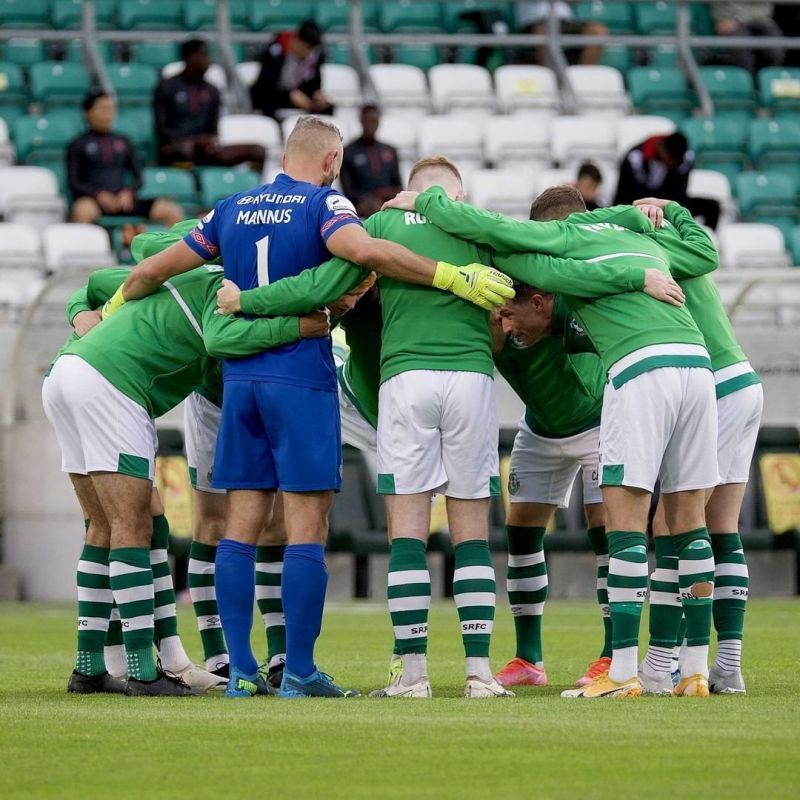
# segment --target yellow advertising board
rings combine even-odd
[[[155,477],[158,490],[165,508],[165,514],[170,524],[170,531],[173,536],[180,537],[191,537],[192,527],[192,492],[189,478],[187,462],[182,454],[172,456],[158,456],[156,460]]]
[[[792,529],[800,529],[800,453],[769,453],[761,456],[759,462],[766,504],[768,523],[771,530],[775,533],[782,533]]]

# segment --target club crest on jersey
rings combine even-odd
[[[348,214],[354,216],[358,216],[354,206],[346,197],[338,194],[331,194],[326,199],[326,206],[329,211],[338,215],[344,215]]]

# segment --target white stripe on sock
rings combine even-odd
[[[101,631],[108,631],[109,620],[103,618],[85,617],[78,617],[78,630]]]
[[[78,566],[78,572],[87,574],[104,575],[109,575],[109,568],[108,564],[103,564],[90,561],[80,560]]]
[[[200,631],[212,629],[218,629],[222,627],[219,615],[202,615],[197,617],[198,628]]]
[[[496,597],[495,593],[489,592],[461,592],[454,594],[454,600],[457,608],[468,607],[494,607],[496,602]]]
[[[89,602],[106,603],[111,604],[113,601],[113,596],[110,589],[99,589],[79,586],[77,593],[79,602]]]
[[[476,635],[491,634],[493,629],[493,620],[465,620],[461,622],[461,629],[462,635],[468,635],[472,634]]]
[[[416,595],[393,598],[388,599],[389,612],[396,612],[429,609],[431,604],[431,596],[429,595]]]
[[[531,592],[540,590],[548,585],[548,575],[542,575],[525,578],[508,579],[506,583],[508,592]]]
[[[679,606],[681,605],[681,599],[680,594],[675,593],[654,591],[651,590],[649,594],[649,599],[650,605]]]
[[[154,620],[160,620],[171,617],[175,617],[177,613],[175,603],[155,607],[154,612]]]
[[[718,577],[726,576],[745,577],[749,577],[748,569],[746,564],[718,563],[717,562],[715,575]]]
[[[599,567],[607,567],[609,563],[609,554],[596,555],[596,565]]]
[[[678,570],[676,565],[675,569],[656,568],[652,574],[651,579],[654,581],[663,582],[678,583]]]
[[[208,562],[195,559],[190,559],[188,563],[188,573],[191,574],[200,575],[213,574],[215,571],[215,562]]]
[[[748,600],[748,587],[720,587],[715,584],[713,594],[713,600]]]
[[[159,549],[155,550],[150,550],[150,561],[151,565],[153,565],[166,562],[168,559],[167,549]]]
[[[119,622],[121,618],[120,617],[119,610],[115,605],[111,611],[110,618],[110,622]]]
[[[511,606],[511,612],[513,617],[530,616],[540,616],[543,614],[544,602],[540,603],[528,604],[517,604]]]
[[[271,574],[282,574],[283,562],[264,562],[256,561],[256,571],[259,572]]]
[[[390,571],[388,574],[388,586],[394,586],[412,584],[430,584],[430,576],[429,572],[426,568],[425,570],[418,570]]]
[[[714,576],[715,565],[713,556],[705,559],[695,560],[681,559],[679,562],[679,575],[692,575],[702,573],[709,573]]]
[[[141,567],[114,560],[109,562],[109,573],[112,578],[118,576],[152,571],[150,566],[146,567]]]
[[[495,574],[492,566],[474,565],[475,566],[460,567],[455,570],[454,575],[454,583],[463,580],[495,580]]]
[[[270,628],[275,627],[284,626],[285,622],[285,617],[283,613],[279,612],[271,612],[269,613],[262,614],[262,618],[264,626]]]
[[[171,576],[163,576],[165,577],[154,578],[153,584],[155,592],[159,592],[166,591],[173,589],[173,584]]]
[[[123,633],[127,631],[150,629],[154,628],[154,619],[153,615],[142,615],[140,616],[132,617],[122,621]]]
[[[607,590],[608,584],[607,578],[597,578],[596,585],[597,589],[602,590]]]
[[[508,559],[508,566],[516,568],[528,567],[545,562],[545,558],[544,551],[538,551],[533,553],[516,555],[509,554]]]
[[[194,587],[189,589],[190,597],[192,603],[207,601],[212,601],[216,600],[216,593],[215,586],[203,586],[199,587]]]
[[[421,623],[416,625],[407,625],[395,626],[393,627],[395,638],[399,640],[406,640],[426,637],[428,632],[428,627],[427,623]]]
[[[615,557],[610,560],[609,569],[609,574],[627,577],[636,577],[647,574],[648,570],[648,566],[646,562],[633,562]]]
[[[281,587],[278,586],[255,585],[255,596],[257,600],[272,599],[281,599]]]
[[[643,603],[646,595],[645,589],[610,587],[608,589],[609,602],[613,603],[628,602]]]
[[[153,584],[149,583],[145,585],[113,590],[113,596],[118,606],[129,603],[146,600],[153,600],[154,594]]]

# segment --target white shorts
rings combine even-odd
[[[55,431],[62,453],[62,468],[64,472],[84,475],[94,472],[114,472],[152,481],[158,441],[155,425],[144,408],[114,387],[107,379],[80,357],[68,354],[59,358],[43,384],[42,395],[45,412]]]
[[[218,494],[225,494],[227,490],[214,488],[212,484],[212,476],[216,447],[216,441],[220,426],[221,410],[218,406],[197,392],[193,392],[184,401],[184,444],[192,487],[199,491]]]
[[[424,370],[413,370],[396,375],[381,385],[379,396],[378,447],[378,492],[382,494],[413,494],[434,490],[457,499],[480,499],[499,494],[498,421],[492,377],[479,373]]]
[[[342,439],[343,443],[350,445],[365,453],[376,454],[377,446],[377,432],[367,420],[362,416],[360,412],[344,391],[340,384],[338,390]]]
[[[749,480],[750,468],[759,430],[763,405],[763,390],[761,384],[752,384],[717,399],[718,431],[717,453],[720,479],[720,484],[745,483]],[[721,373],[741,365],[732,365],[732,367],[717,371],[714,377],[718,384],[727,377]]]
[[[668,493],[713,487],[718,484],[717,451],[717,417],[713,375],[710,370],[697,367],[663,367],[643,373],[615,388],[612,373],[605,389],[602,408],[600,449],[601,485],[638,487],[652,492],[657,479],[661,479],[661,492]]]
[[[568,437],[558,438],[541,437],[531,431],[523,417],[520,421],[512,450],[508,483],[509,499],[511,503],[541,503],[566,508],[569,504],[572,488],[579,470],[582,474],[584,505],[602,503],[598,466],[600,429],[597,427]]]

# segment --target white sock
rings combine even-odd
[[[285,664],[286,658],[285,653],[283,653],[274,655],[269,661],[268,668],[272,668],[278,665]]]
[[[737,639],[731,639],[727,640],[720,640],[718,644],[715,665],[716,668],[724,673],[734,673],[740,670],[741,666],[741,659],[742,641]]]
[[[676,646],[672,648],[672,652],[671,667],[670,671],[675,672],[679,671],[680,667],[680,657],[681,647],[676,645]]]
[[[686,678],[696,674],[700,674],[707,678],[709,673],[708,668],[708,659],[709,645],[702,646],[685,646],[682,648],[680,666],[682,678]]]
[[[465,673],[467,678],[474,677],[487,682],[492,681],[492,676],[489,659],[488,657],[467,657],[465,660]]]
[[[673,653],[673,648],[661,647],[650,645],[642,665],[642,669],[645,675],[650,678],[656,680],[660,680],[666,677],[670,673]]]
[[[158,644],[158,653],[163,669],[170,672],[178,672],[182,670],[191,663],[189,658],[183,646],[180,636],[171,636],[160,640]]]
[[[126,651],[124,645],[104,646],[104,656],[106,668],[110,675],[121,680],[127,676],[127,666]]]
[[[637,668],[638,646],[632,646],[626,648],[614,649],[612,655],[612,660],[609,672],[609,678],[616,682],[621,683],[629,680],[637,675]]]
[[[224,653],[217,655],[205,660],[205,669],[208,671],[213,671],[221,668],[225,665],[229,664],[229,653]]]
[[[422,680],[427,679],[427,658],[426,654],[402,654],[403,668],[401,682],[406,685],[410,685]]]

